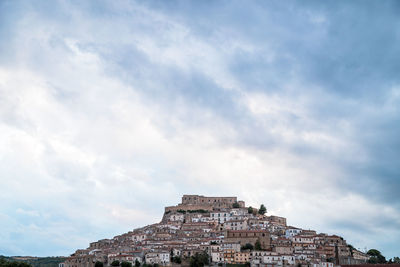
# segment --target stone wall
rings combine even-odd
[[[286,219],[286,218],[278,216],[276,216],[272,215],[268,217],[269,221],[276,223],[277,223],[283,226],[287,226]]]
[[[268,231],[252,230],[228,230],[225,235],[228,242],[240,242],[240,245],[243,246],[248,243],[253,245],[254,246],[257,240],[259,240],[261,244],[262,249],[268,249],[272,246],[270,245],[271,241],[270,234]]]
[[[236,202],[238,203],[240,207],[244,207],[245,205],[244,201],[239,201],[238,202],[237,197],[207,197],[199,195],[183,195],[182,198],[182,202],[180,203],[187,205],[211,205],[216,208],[232,208],[232,205]]]
[[[165,212],[171,212],[181,210],[189,211],[196,210],[201,210],[212,211],[213,209],[214,208],[210,205],[192,205],[178,204],[180,205],[165,207]]]

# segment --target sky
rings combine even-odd
[[[50,0],[38,1],[0,0],[0,255],[67,256],[97,240],[112,237],[142,226],[160,221],[165,206],[179,204],[182,194],[199,194],[211,196],[236,196],[255,208],[264,203],[270,215],[285,216],[289,225],[342,236],[353,246],[362,250],[377,248],[388,258],[400,255],[400,7],[399,1],[125,1]]]

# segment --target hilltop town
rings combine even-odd
[[[161,222],[146,226],[115,237],[111,239],[104,239],[90,243],[89,248],[76,250],[60,267],[80,267],[115,266],[119,263],[128,262],[128,266],[155,265],[161,265],[165,266],[181,264],[188,265],[191,259],[200,255],[206,258],[209,265],[243,264],[254,266],[263,266],[304,265],[316,267],[331,267],[341,264],[354,264],[365,263],[368,259],[368,255],[355,249],[342,237],[335,235],[330,235],[287,225],[286,218],[267,214],[263,205],[258,209],[246,206],[244,201],[239,200],[235,197],[208,197],[197,195],[183,195],[181,203],[175,206],[166,207]]]

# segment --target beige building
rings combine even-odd
[[[244,251],[242,252],[236,252],[235,255],[235,263],[238,264],[244,264],[248,262],[250,262],[250,251]]]
[[[357,260],[366,261],[364,262],[368,261],[369,257],[367,254],[362,252],[355,249],[354,248],[352,252],[353,254],[353,258]]]
[[[234,250],[225,250],[223,253],[223,262],[230,264],[234,263],[235,259],[235,255],[236,251]]]
[[[247,228],[247,220],[229,220],[224,223],[223,226],[225,230],[246,230]]]
[[[273,246],[273,251],[279,254],[283,254],[290,255],[294,253],[294,247],[290,245],[278,245],[274,247]]]

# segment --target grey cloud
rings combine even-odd
[[[118,81],[136,94],[149,110],[140,116],[148,116],[149,124],[158,128],[160,135],[176,149],[201,143],[197,135],[182,145],[175,139],[182,139],[194,129],[206,130],[222,148],[239,150],[255,157],[269,171],[265,158],[277,151],[279,156],[289,155],[299,160],[286,166],[309,168],[308,177],[297,177],[299,183],[285,176],[281,190],[294,189],[310,192],[319,186],[320,180],[333,178],[316,175],[325,173],[317,167],[336,167],[343,176],[326,183],[332,188],[322,188],[338,198],[352,191],[399,211],[399,140],[399,109],[385,107],[392,88],[398,85],[398,20],[396,2],[388,1],[383,4],[337,1],[333,3],[307,2],[301,4],[257,1],[251,5],[247,2],[149,2],[144,4],[125,2],[127,9],[105,2],[44,2],[36,7],[9,1],[1,4],[1,20],[0,37],[12,40],[11,53],[0,43],[1,62],[3,67],[24,67],[45,78],[51,100],[70,117],[64,127],[76,125],[78,134],[70,142],[71,146],[97,155],[93,165],[80,164],[49,150],[42,160],[49,177],[82,186],[75,190],[80,194],[61,194],[61,201],[78,209],[79,203],[89,209],[106,190],[96,186],[90,178],[109,187],[107,192],[111,204],[119,204],[124,207],[140,206],[152,216],[162,211],[163,202],[173,203],[179,193],[229,193],[229,188],[241,192],[234,184],[222,190],[211,186],[203,190],[193,186],[205,183],[186,176],[193,173],[199,177],[217,175],[201,168],[211,166],[206,163],[189,162],[179,163],[168,161],[175,149],[160,151],[153,147],[139,151],[127,144],[121,145],[113,131],[136,122],[136,118],[119,123],[119,113],[112,113],[113,101],[121,101],[117,90],[113,93],[90,80],[100,76],[81,77],[72,58],[75,54],[68,45],[68,41],[74,41],[79,51],[96,57],[102,75]],[[283,100],[280,104],[289,106],[272,114],[253,114],[243,101],[247,94],[259,94],[274,102],[274,96]],[[152,58],[157,51],[142,51],[139,42],[145,38],[161,52],[171,46],[177,55],[186,54],[183,67],[170,58]],[[18,122],[28,134],[35,126],[35,118],[24,122],[13,109],[3,106],[2,122],[8,126]],[[313,142],[301,136],[310,133],[330,137],[350,145],[338,153],[328,140]],[[368,232],[368,227],[353,221],[335,222],[331,227]],[[109,234],[124,227],[105,220],[106,227],[95,223],[92,228]],[[226,164],[224,155],[205,153],[192,161],[206,160],[210,155]],[[267,173],[254,180],[264,185],[275,181]],[[31,30],[43,35],[25,33],[20,23],[30,21]],[[265,197],[265,192],[279,190],[272,187],[257,189],[257,198]],[[233,89],[217,80],[223,76],[236,85]],[[59,120],[50,120],[39,125],[45,128],[63,119],[61,111]],[[115,183],[117,169],[123,169],[121,184]],[[86,218],[73,223],[85,231]],[[35,170],[24,170],[35,179],[41,180]],[[76,215],[71,212],[63,223],[72,222]],[[290,105],[298,105],[304,113],[290,110]],[[196,44],[213,54],[200,54]],[[393,228],[389,221],[381,219],[380,224]],[[130,105],[137,105],[133,99],[123,99]],[[185,54],[182,50],[192,45],[193,49]],[[241,161],[233,161],[231,168],[239,166]],[[29,50],[20,44],[29,40]],[[309,181],[319,185],[306,188]],[[285,131],[294,137],[285,140]],[[103,237],[90,231],[90,237]],[[220,63],[209,60],[220,56]],[[113,193],[127,197],[119,200]],[[98,206],[90,216],[97,216]],[[400,103],[394,98],[392,105],[396,106]],[[134,117],[135,109],[126,115]],[[40,205],[48,198],[37,200]],[[15,177],[27,175],[21,171]],[[307,161],[307,166],[297,166]],[[157,111],[151,117],[150,110]],[[199,168],[205,173],[197,174]],[[212,62],[204,67],[203,62]]]

